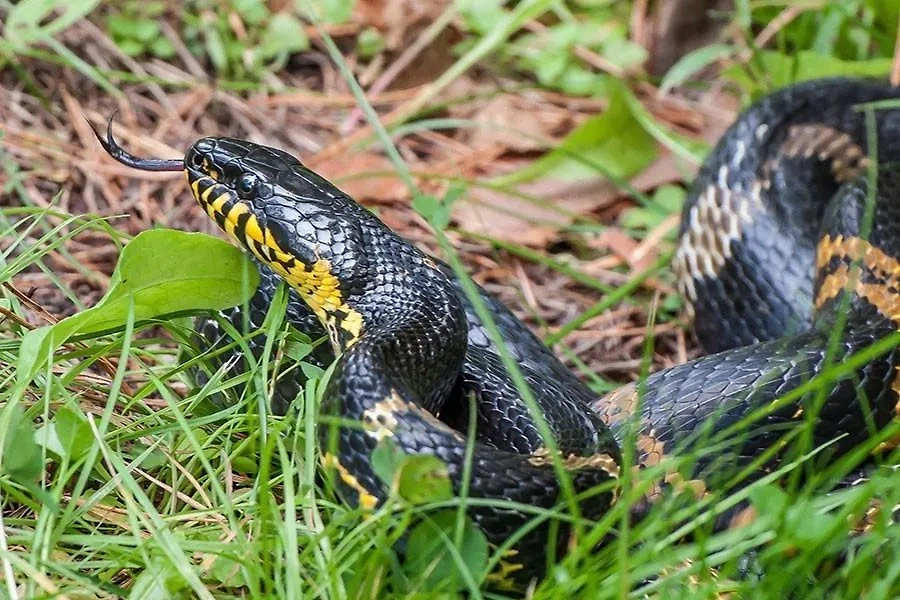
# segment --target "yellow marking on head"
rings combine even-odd
[[[263,231],[256,216],[251,214],[246,222],[244,230],[244,235],[250,239],[263,243],[264,236]]]
[[[190,186],[193,194],[195,198],[199,199],[200,197],[199,186],[199,179],[197,179],[190,183]],[[188,177],[189,179],[189,174]]]
[[[225,215],[224,224],[225,232],[235,238],[236,238],[236,232],[238,220],[240,216],[249,212],[249,208],[242,202],[235,202],[232,206],[228,213]]]
[[[323,259],[316,260],[309,268],[282,248],[263,226],[245,203],[238,201],[226,213],[224,207],[232,196],[230,192],[224,192],[210,201],[214,186],[210,186],[200,194],[198,178],[190,184],[195,197],[213,220],[218,212],[224,216],[223,230],[250,250],[252,254],[269,266],[296,290],[330,332],[336,349],[346,348],[357,340],[362,333],[363,319],[361,314],[346,303],[342,295],[339,281],[333,273],[330,261]],[[239,218],[248,214],[240,233],[237,226]],[[340,329],[351,335],[338,335],[338,313],[342,313],[339,324]]]
[[[359,505],[362,508],[367,511],[373,510],[377,505],[378,499],[372,494],[360,483],[358,479],[354,476],[343,466],[335,455],[328,453],[324,453],[322,457],[322,462],[325,467],[336,469],[342,482],[350,488],[357,492]]]
[[[219,178],[219,173],[208,159],[204,157],[201,169],[205,174],[207,176],[217,182]]]
[[[230,192],[223,192],[214,198],[209,205],[216,211],[220,213],[224,213],[223,207],[230,197]],[[214,188],[211,185],[204,193],[208,197],[209,193]]]
[[[204,206],[210,205],[209,198],[213,191],[214,186],[210,185],[210,186],[206,188],[198,198]]]

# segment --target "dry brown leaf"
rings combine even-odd
[[[471,129],[467,140],[472,147],[500,144],[511,151],[521,153],[545,150],[548,144],[557,141],[558,133],[571,130],[574,125],[573,114],[569,111],[545,102],[541,103],[533,102],[523,97],[510,95],[499,95],[482,104],[470,118],[479,126]]]
[[[535,247],[543,247],[557,236],[558,229],[572,223],[573,216],[588,214],[607,198],[611,199],[615,196],[607,190],[613,185],[599,179],[575,181],[565,181],[546,179],[520,186],[519,190],[530,197],[543,199],[539,202],[484,188],[473,188],[468,197],[454,205],[453,215],[458,225],[465,230],[498,239]]]
[[[389,160],[382,155],[369,152],[360,152],[330,159],[316,164],[316,171],[325,178],[336,183],[340,189],[358,201],[390,202],[406,196],[409,192],[400,178],[394,174],[395,170]]]
[[[405,40],[410,39],[412,34],[437,18],[446,8],[450,0],[361,0],[354,6],[354,20],[363,27],[370,26],[377,28],[384,34],[386,47],[393,50],[401,47]]]
[[[591,247],[608,251],[625,261],[632,271],[643,271],[651,267],[659,257],[654,244],[643,244],[634,239],[617,227],[609,227],[601,232],[598,236],[588,242]],[[673,225],[667,222],[667,227],[660,230],[665,231]]]

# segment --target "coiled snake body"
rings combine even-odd
[[[624,467],[619,444],[634,438],[638,465],[652,465],[676,450],[698,451],[699,459],[685,476],[706,486],[715,470],[738,467],[773,449],[763,471],[797,450],[790,444],[778,446],[788,433],[807,422],[812,445],[830,444],[819,460],[830,459],[876,437],[897,418],[900,350],[893,346],[846,376],[782,405],[772,402],[810,381],[829,364],[836,364],[896,331],[900,316],[900,170],[888,163],[900,156],[900,110],[878,111],[870,121],[858,104],[900,96],[900,91],[880,82],[836,79],[802,83],[763,98],[741,115],[709,156],[692,188],[684,213],[674,265],[700,341],[713,354],[651,375],[646,381],[597,399],[505,306],[479,290],[543,415],[559,454],[552,456],[486,329],[451,270],[394,234],[368,211],[285,152],[233,138],[203,138],[191,146],[183,160],[140,159],[124,152],[108,134],[103,146],[121,162],[142,169],[185,170],[192,193],[213,220],[257,259],[263,281],[251,303],[250,326],[259,325],[280,280],[292,285],[288,319],[312,336],[326,335],[332,343],[317,355],[324,362],[339,354],[320,411],[341,416],[347,424],[320,428],[322,450],[348,500],[370,509],[385,498],[387,486],[374,472],[370,457],[380,441],[388,439],[406,453],[435,455],[445,462],[457,494],[467,472],[470,497],[507,500],[547,509],[561,504],[561,486],[554,462],[562,465],[576,492],[594,489],[579,506],[587,518],[601,517],[618,498],[617,480]],[[533,527],[517,544],[505,575],[520,583],[538,575],[545,566],[548,528]],[[468,511],[493,544],[500,544],[531,519],[525,512],[478,503]],[[300,388],[292,374],[276,386],[273,409],[283,413]],[[470,394],[476,397],[476,440],[468,469],[465,436]],[[706,453],[710,440],[757,411],[761,416],[749,430],[730,432],[725,443]],[[211,319],[201,328],[215,344],[218,335]],[[239,327],[244,317],[237,308],[229,316]],[[628,423],[637,425],[634,437],[627,437]],[[877,148],[878,161],[870,160],[869,148]]]

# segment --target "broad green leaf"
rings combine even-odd
[[[252,26],[257,26],[263,22],[270,14],[269,10],[263,0],[231,0],[231,5],[235,12],[240,15],[245,24]]]
[[[314,3],[318,11],[318,16],[324,23],[339,24],[349,22],[356,0],[319,0]],[[308,5],[306,0],[297,0],[297,6],[306,9]]]
[[[685,189],[677,185],[665,184],[656,189],[652,197],[652,202],[645,207],[641,206],[630,208],[622,213],[619,223],[622,227],[637,229],[652,229],[660,224],[671,215],[681,211],[686,195]],[[677,229],[669,232],[668,237],[672,238],[676,235]]]
[[[379,31],[375,28],[370,26],[363,30],[357,37],[357,42],[356,52],[362,58],[367,60],[373,57],[382,51],[385,46],[385,40]]]
[[[413,504],[420,504],[443,501],[451,499],[453,494],[447,465],[437,457],[428,455],[406,456],[396,476],[398,481],[398,491],[401,497]]]
[[[714,44],[696,49],[682,56],[667,72],[660,85],[660,93],[666,93],[674,87],[682,85],[703,69],[716,62],[732,55],[734,51],[733,46],[722,44]]]
[[[165,37],[159,37],[151,42],[149,46],[150,52],[156,57],[165,59],[173,57],[176,52],[175,48],[171,42]]]
[[[77,412],[67,407],[61,407],[56,413],[53,419],[56,435],[63,449],[71,459],[77,459],[89,449],[93,442],[93,438],[90,426],[85,418]]]
[[[458,590],[462,588],[462,579],[456,562],[449,553],[448,544],[455,539],[457,519],[457,512],[453,510],[445,510],[420,523],[411,532],[406,546],[408,558],[404,568],[410,576],[417,580],[423,573],[427,573],[426,581],[429,588],[451,585]],[[474,576],[477,581],[485,569],[488,556],[488,545],[485,536],[467,517],[464,521],[461,545],[457,550],[465,566]]]
[[[36,329],[27,333],[22,342],[17,364],[17,380],[22,384],[31,380],[44,365],[54,350],[75,335],[100,332],[125,326],[132,312],[135,322],[185,310],[218,310],[238,305],[247,300],[258,285],[258,273],[241,251],[228,243],[208,235],[170,230],[151,230],[140,233],[124,248],[110,282],[110,287],[105,297],[94,307],[65,319],[54,325]]]
[[[12,411],[9,420],[9,427],[4,438],[5,442],[0,459],[2,466],[2,472],[7,474],[15,481],[26,485],[34,482],[41,473],[43,465],[40,447],[35,440],[33,421],[26,418],[21,406],[15,405],[6,409]]]
[[[628,105],[624,86],[618,85],[611,88],[609,108],[603,113],[590,118],[570,133],[563,141],[560,146],[521,170],[492,182],[498,185],[508,185],[531,180],[552,174],[554,179],[575,180],[606,174],[622,179],[632,176],[647,167],[656,158],[656,146],[653,138],[636,119]],[[590,163],[594,163],[604,170],[602,174]]]
[[[203,28],[203,32],[206,50],[211,62],[218,72],[223,72],[227,69],[228,63],[228,58],[224,43],[221,36],[214,26],[207,24],[207,27]]]
[[[386,437],[379,442],[372,454],[371,464],[376,474],[392,491],[396,491],[400,497],[413,504],[420,504],[449,500],[453,494],[446,464],[437,457],[428,455],[407,455],[391,438]]]
[[[782,514],[789,507],[790,499],[786,493],[775,485],[768,485],[761,487],[757,487],[752,490],[750,494],[751,501],[753,505],[760,514],[770,516],[777,516]]]
[[[263,59],[270,59],[285,54],[302,51],[309,48],[309,41],[302,24],[294,17],[285,13],[275,13],[269,22],[258,49]]]
[[[129,600],[168,600],[183,597],[178,593],[187,587],[186,583],[172,564],[160,557],[154,557],[148,567],[136,577],[130,588]]]
[[[876,58],[860,61],[847,61],[828,55],[805,51],[790,55],[786,55],[776,51],[763,51],[756,54],[756,59],[766,76],[765,83],[768,84],[766,90],[760,90],[757,82],[749,77],[746,72],[737,66],[725,70],[723,74],[743,87],[746,92],[754,95],[764,91],[768,92],[797,82],[826,77],[840,76],[849,77],[886,77],[890,74],[892,61],[888,58]]]
[[[228,587],[235,588],[240,588],[246,585],[246,579],[244,576],[244,572],[239,563],[224,556],[217,556],[213,562],[210,574],[221,583]]]
[[[283,351],[285,356],[294,361],[298,362],[309,356],[313,349],[313,347],[310,343],[297,340],[291,340],[286,343]]]
[[[467,28],[476,33],[485,34],[499,24],[508,15],[508,11],[504,7],[504,2],[501,0],[456,0],[456,4],[459,11]]]
[[[60,441],[56,431],[56,426],[52,421],[35,430],[34,437],[37,444],[56,455],[61,457],[68,456],[68,453]]]
[[[382,438],[372,452],[371,463],[373,470],[386,486],[392,487],[397,473],[399,473],[403,463],[407,456],[397,445],[391,438]]]
[[[806,543],[812,549],[822,543],[827,542],[836,524],[837,517],[832,514],[823,513],[819,511],[806,500],[792,505],[788,511],[786,521],[793,540]]]
[[[325,372],[322,368],[316,365],[306,362],[301,362],[300,367],[301,371],[306,378],[311,379],[321,379]]]
[[[258,461],[246,456],[237,456],[232,459],[232,466],[235,472],[243,474],[256,474],[259,470],[259,465]]]

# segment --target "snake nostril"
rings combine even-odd
[[[194,168],[199,169],[203,166],[204,160],[203,155],[198,152],[193,152],[189,157],[189,162],[190,166]]]

